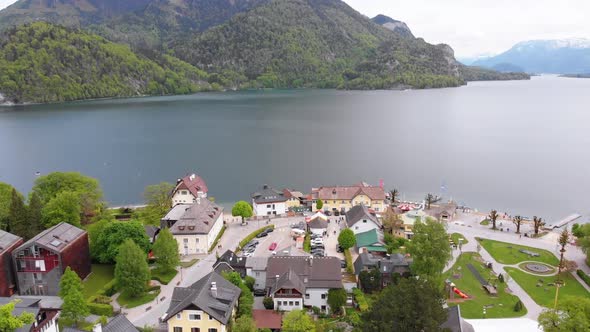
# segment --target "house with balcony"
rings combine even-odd
[[[359,276],[362,271],[370,271],[373,269],[378,269],[381,275],[381,288],[384,288],[393,282],[393,275],[396,274],[406,277],[410,275],[410,263],[402,254],[394,254],[383,256],[378,256],[367,253],[360,253],[354,263],[355,274],[357,278],[357,284],[362,287]]]
[[[378,213],[385,211],[387,206],[386,201],[386,194],[383,188],[379,186],[372,186],[363,182],[350,186],[332,186],[316,188],[312,188],[311,193],[307,199],[308,204],[311,204],[312,211],[317,211],[317,201],[322,199],[323,205],[322,210],[334,213],[344,214],[357,205],[362,204]]]
[[[223,226],[223,208],[219,206],[207,199],[198,197],[193,204],[177,204],[171,209],[161,221],[160,228],[169,228],[179,247],[179,252],[181,255],[206,254],[220,232]]]
[[[4,305],[16,300],[18,301],[15,305],[15,307],[12,313],[16,315],[19,315],[26,312],[32,314],[35,319],[32,324],[27,324],[12,331],[17,332],[59,332],[58,324],[57,322],[59,315],[59,309],[49,308],[44,308],[41,304],[41,299],[13,297],[9,298],[5,297],[0,297],[0,306]]]
[[[182,179],[178,179],[176,185],[171,194],[172,206],[179,204],[190,204],[196,202],[197,198],[201,198],[203,199],[207,197],[208,189],[206,184],[204,180],[199,176],[193,173],[193,174],[186,176]]]
[[[13,263],[15,267],[19,294],[24,295],[40,295],[57,296],[59,291],[59,282],[66,268],[69,267],[78,274],[81,279],[85,279],[91,272],[91,263],[89,249],[88,235],[86,231],[66,223],[62,222],[40,233],[14,250],[12,254]]]
[[[251,195],[254,215],[259,216],[272,216],[281,215],[287,213],[287,203],[291,198],[286,197],[284,193],[273,188],[265,184],[261,189]]]
[[[210,332],[225,332],[229,330],[229,326],[235,317],[237,307],[241,289],[231,283],[215,272],[211,272],[190,286],[188,287],[176,287],[173,292],[170,305],[163,319],[168,328],[167,332],[193,332],[197,331]]]
[[[343,287],[340,263],[339,259],[335,257],[285,256],[273,256],[268,259],[266,277],[266,286],[269,295],[273,300],[275,310],[284,311],[288,311],[306,308],[310,308],[316,306],[327,314],[330,310],[327,300],[327,294],[330,289],[337,289]]]
[[[22,238],[7,232],[0,230],[0,297],[9,297],[17,292],[17,285],[12,256],[12,252],[24,242]]]

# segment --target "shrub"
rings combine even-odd
[[[270,297],[264,297],[263,302],[263,306],[264,304],[265,309],[269,310],[273,310],[274,308],[274,302],[272,298]]]
[[[315,306],[314,307],[313,305],[312,310],[315,315],[319,315],[321,313],[321,309],[319,307]]]
[[[212,252],[215,248],[217,245],[217,244],[224,233],[226,229],[226,227],[224,224],[218,235],[217,236],[209,249],[209,252]]]
[[[347,297],[346,291],[343,289],[330,289],[328,292],[328,296],[327,301],[329,305],[332,312],[332,313],[336,314],[340,314],[342,310],[342,305],[343,307],[346,303]]]
[[[308,234],[307,232],[304,239],[303,250],[308,253],[311,251],[311,240],[309,232]]]
[[[358,312],[355,311],[349,312],[346,317],[346,321],[353,326],[358,326],[362,323],[361,318]]]
[[[500,283],[504,283],[505,282],[504,277],[502,273],[501,272],[498,276],[498,279]]]
[[[150,286],[147,288],[147,292],[151,292],[157,290],[159,291],[161,288],[161,286],[159,285],[153,285],[155,286]]]
[[[245,276],[244,281],[245,284],[251,292],[254,290],[254,285],[256,281],[255,278],[254,278],[250,276]]]
[[[357,288],[353,288],[353,294],[354,300],[357,305],[359,310],[362,312],[364,312],[368,310],[368,303],[363,292],[359,289]]]
[[[110,304],[111,302],[111,298],[103,295],[98,295],[94,297],[94,303],[105,304]]]
[[[104,285],[100,292],[103,292],[105,296],[113,296],[117,291],[115,285],[115,281],[114,279]]]
[[[99,301],[104,301],[104,299],[100,298],[100,300],[97,296],[93,296],[88,299],[88,308],[91,314],[93,314],[99,316],[106,316],[110,317],[114,315],[113,308],[111,304],[96,302]]]
[[[255,231],[250,234],[239,243],[238,249],[240,249],[253,239],[259,234],[265,230],[270,228],[274,229],[274,224],[272,224],[267,226],[266,226]]]
[[[590,276],[589,276],[583,271],[579,269],[576,272],[579,277],[588,285],[590,286]]]
[[[354,268],[352,258],[352,256],[349,250],[347,249],[345,250],[344,250],[346,266],[346,271],[351,274],[354,273]]]
[[[523,305],[521,301],[519,300],[518,300],[515,305],[514,307],[514,311],[517,312],[519,312],[523,310]]]

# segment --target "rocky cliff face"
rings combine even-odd
[[[407,24],[401,21],[396,20],[384,15],[378,15],[371,19],[373,22],[382,26],[398,34],[403,37],[411,38],[415,38],[413,34]]]

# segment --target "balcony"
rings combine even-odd
[[[52,271],[55,267],[59,266],[59,256],[49,251],[41,249],[34,255],[30,255],[30,251],[27,252],[28,255],[17,255],[16,262],[17,272],[25,272],[46,273]]]

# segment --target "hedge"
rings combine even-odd
[[[363,292],[359,289],[357,288],[353,288],[353,295],[354,299],[357,304],[360,311],[364,312],[368,310],[368,303]]]
[[[352,260],[352,256],[349,249],[345,249],[344,252],[346,264],[346,271],[351,274],[354,273],[354,268]]]
[[[115,279],[112,280],[104,285],[96,294],[99,295],[109,296],[108,297],[115,295],[114,294],[117,292],[115,286]]]
[[[240,249],[242,248],[259,234],[263,232],[265,230],[270,228],[274,229],[275,228],[274,224],[270,224],[272,225],[266,226],[255,231],[250,234],[239,243],[238,250],[242,250]]]
[[[224,233],[226,229],[226,227],[224,224],[223,226],[219,233],[212,244],[209,249],[209,253],[211,253],[217,245],[217,244]]]
[[[103,316],[112,317],[114,314],[114,310],[111,304],[97,303],[97,297],[95,296],[91,296],[88,300],[88,301],[87,305],[90,311],[90,313],[99,316]]]
[[[308,253],[312,252],[311,251],[311,241],[309,232],[307,232],[304,239],[303,250]]]
[[[583,271],[579,269],[576,272],[579,277],[589,286],[590,286],[590,276],[589,276]]]

